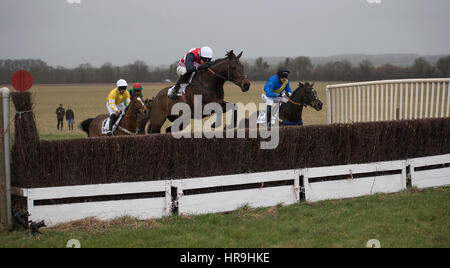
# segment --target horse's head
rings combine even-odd
[[[142,119],[143,118],[145,117],[147,112],[147,108],[145,104],[139,96],[134,96],[131,102],[132,107],[134,107],[136,116]]]
[[[314,88],[314,83],[310,84],[308,83],[310,82],[305,82],[305,84],[299,82],[299,86],[294,92],[291,98],[295,101],[307,106],[308,105],[312,107],[316,110],[319,111],[322,109],[323,105],[322,101],[319,100],[317,94],[316,90]]]
[[[244,72],[244,66],[239,60],[243,53],[242,51],[237,57],[234,53],[233,50],[232,50],[226,53],[228,64],[228,71],[227,69],[228,75],[228,79],[233,82],[240,87],[243,92],[245,92],[249,90],[250,86],[250,82]]]

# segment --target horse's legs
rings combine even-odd
[[[149,133],[159,133],[161,132],[161,128],[164,123],[166,119],[166,116],[162,115],[158,115],[160,116],[152,116],[151,122],[149,126]]]
[[[236,105],[232,103],[226,102],[222,102],[221,105],[224,113],[228,112],[229,110],[233,110],[233,123],[232,128],[235,128],[238,126],[237,122],[238,118],[238,113]],[[239,127],[246,128],[248,128],[250,124],[248,119],[244,118],[239,124]],[[215,123],[215,121],[211,126],[211,128],[216,128]],[[231,128],[230,126],[227,126],[227,128]]]
[[[233,110],[233,127],[234,129],[237,125],[237,120],[238,116],[237,109],[236,105],[234,103],[224,102],[220,104],[222,105],[223,113],[229,112],[227,111],[232,110]]]
[[[139,134],[145,134],[145,128],[147,121],[147,119],[144,120],[144,118],[140,123],[138,127],[139,131]]]

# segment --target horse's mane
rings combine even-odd
[[[227,59],[227,57],[223,57],[225,58],[220,58],[215,60],[208,63],[207,64],[208,67],[210,67],[219,63]]]
[[[223,61],[227,60],[230,56],[231,54],[235,55],[234,54],[233,50],[229,51],[227,51],[225,57],[216,59],[217,60],[212,61],[208,63],[207,64],[208,67],[215,65]]]
[[[294,90],[292,94],[292,98],[294,99],[296,98],[299,93],[300,95],[301,89],[304,89],[312,87],[313,85],[308,82],[303,83],[305,84],[301,84],[304,86],[300,86]]]

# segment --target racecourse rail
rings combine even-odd
[[[367,122],[389,120],[449,117],[450,103],[450,99],[449,88],[450,78],[437,78],[433,79],[417,79],[387,80],[344,84],[332,85],[327,86],[326,90],[327,100],[327,117],[328,123],[336,123]]]

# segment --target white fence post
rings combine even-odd
[[[326,90],[327,106],[327,118],[328,122],[331,122],[331,94],[327,85]]]
[[[328,85],[326,89],[327,95],[327,115],[328,123],[343,123],[409,119],[415,119],[439,117],[448,117],[450,112],[450,97],[449,88],[450,78],[434,78],[432,79],[416,79],[386,80],[346,84]],[[397,116],[397,107],[399,107],[398,112]]]

